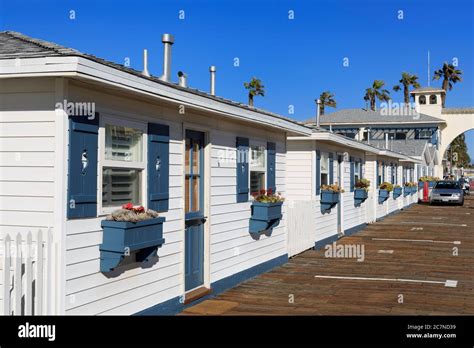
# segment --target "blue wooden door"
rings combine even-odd
[[[185,291],[190,290],[203,285],[204,281],[204,225],[205,221],[204,212],[204,155],[203,151],[204,143],[204,133],[195,131],[186,130],[185,151],[185,222],[186,226],[185,233]]]

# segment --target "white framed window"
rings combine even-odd
[[[126,203],[131,202],[135,205],[145,205],[146,195],[144,194],[145,190],[146,146],[146,123],[141,123],[104,117],[101,124],[100,135],[100,164],[99,173],[101,181],[99,188],[99,212],[103,214],[109,213]]]
[[[324,185],[329,185],[329,157],[328,153],[321,152],[320,163],[320,182],[321,186]]]
[[[264,146],[256,145],[251,145],[250,148],[250,193],[254,193],[266,188],[266,149]]]
[[[357,161],[355,161],[354,164],[354,183],[357,183],[361,178],[361,162]]]

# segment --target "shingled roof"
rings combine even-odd
[[[409,156],[415,156],[417,157],[422,156],[427,146],[427,141],[406,139],[407,140],[393,140],[389,141],[389,150],[390,150]],[[371,140],[369,144],[377,148],[384,149],[385,147],[385,140]]]
[[[29,58],[56,57],[61,57],[72,56],[81,57],[140,77],[157,83],[183,91],[205,97],[223,103],[274,117],[296,124],[300,126],[305,126],[302,122],[265,110],[249,106],[245,104],[209,94],[209,93],[193,88],[179,86],[177,83],[162,81],[156,76],[146,76],[140,71],[97,57],[93,55],[84,53],[77,50],[39,39],[33,38],[17,32],[11,31],[2,31],[0,34],[0,60],[6,59]]]
[[[361,108],[357,109],[344,109],[328,114],[320,115],[320,125],[330,125],[328,124],[336,125],[339,123],[344,124],[364,124],[369,125],[372,123],[386,124],[395,123],[418,123],[422,122],[431,123],[443,123],[445,120],[423,114],[420,114],[416,116],[410,115],[383,115],[380,110],[374,111]],[[315,124],[315,119],[312,118],[305,121],[304,124]]]

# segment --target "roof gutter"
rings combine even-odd
[[[163,83],[158,83],[147,78],[139,76],[104,65],[82,57],[74,56],[59,57],[25,58],[20,66],[15,66],[15,59],[0,60],[0,78],[37,77],[65,76],[70,77],[77,77],[130,91],[173,103],[187,106],[193,109],[209,112],[233,119],[256,124],[284,131],[289,134],[302,135],[310,135],[313,129],[276,115],[272,115],[254,110],[249,110],[215,99],[211,96],[207,97],[172,85],[168,86]]]

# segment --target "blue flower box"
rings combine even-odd
[[[99,248],[100,252],[100,268],[101,272],[108,272],[113,270],[128,256],[135,252],[137,262],[147,261],[152,257],[156,255],[157,248],[164,244],[163,233],[163,228],[164,216],[137,222],[129,222],[102,220],[101,224],[103,230],[103,241]]]
[[[406,197],[410,195],[412,191],[412,188],[409,186],[405,186],[403,189],[403,193],[404,197]]]
[[[428,184],[429,188],[433,188],[436,183],[436,181],[429,181]]]
[[[411,193],[412,195],[416,193],[417,193],[418,190],[417,187],[411,187]]]
[[[278,226],[283,214],[281,212],[283,202],[268,203],[258,202],[253,201],[251,207],[251,216],[250,220],[249,229],[250,233],[260,233],[266,231],[270,231],[274,228]]]
[[[383,204],[389,197],[390,196],[390,192],[387,190],[383,189],[379,189],[379,204]]]
[[[424,186],[424,182],[423,181],[419,181],[418,183],[418,187],[419,189],[423,189]]]
[[[395,187],[393,190],[393,199],[396,199],[401,196],[402,192],[402,187]]]
[[[356,206],[360,206],[368,197],[368,191],[365,189],[355,188],[354,191],[354,202]]]
[[[320,202],[321,210],[323,213],[328,212],[336,205],[339,203],[339,192],[332,191],[328,190],[322,190],[321,193],[321,198]]]

